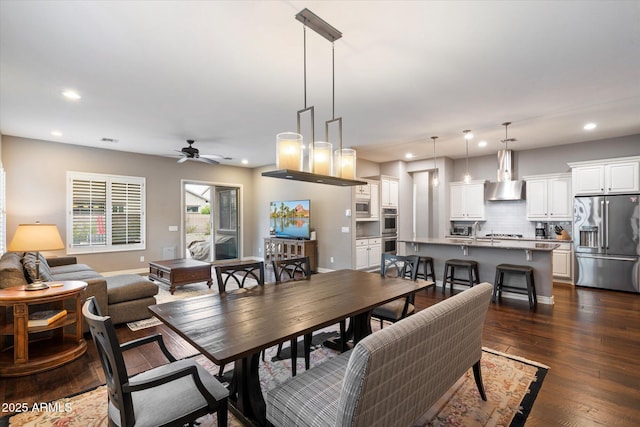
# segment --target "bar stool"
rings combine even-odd
[[[436,282],[434,270],[434,265],[433,258],[428,256],[419,256],[418,266],[417,268],[418,272],[417,273],[416,278],[421,278],[425,280],[431,279],[435,283]],[[406,269],[404,277],[411,277],[411,271]],[[420,266],[423,266],[421,271]]]
[[[492,302],[496,302],[496,298],[500,298],[503,289],[508,289],[515,293],[524,294],[528,294],[529,305],[530,309],[536,308],[537,302],[534,279],[533,273],[534,269],[530,266],[506,264],[500,264],[496,266],[496,273],[492,298]],[[519,273],[524,274],[526,282],[526,288],[504,285],[504,273]]]
[[[450,259],[445,262],[445,268],[443,278],[443,291],[446,290],[447,283],[450,283],[450,288],[453,292],[453,284],[463,284],[472,287],[479,282],[478,263],[473,260]],[[468,279],[458,278],[455,277],[455,267],[464,268],[468,269]]]

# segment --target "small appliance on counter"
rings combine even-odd
[[[450,235],[455,236],[470,236],[472,232],[472,226],[452,226],[450,230]]]
[[[538,222],[536,225],[535,233],[535,237],[538,239],[544,239],[547,237],[546,232],[547,228],[547,224],[542,222]]]

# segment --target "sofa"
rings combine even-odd
[[[158,292],[158,287],[144,277],[132,274],[126,274],[104,277],[86,264],[77,263],[76,257],[68,256],[45,258],[42,254],[38,254],[40,261],[39,273],[42,280],[47,281],[79,280],[87,283],[85,298],[94,296],[103,315],[111,316],[114,325],[144,319],[150,316],[148,306],[156,303],[155,296]],[[36,252],[6,252],[0,259],[0,288],[7,288],[15,286],[24,286],[31,282],[36,275]],[[83,332],[89,332],[86,323]]]
[[[480,369],[482,331],[493,288],[492,284],[484,282],[412,315],[368,336],[356,344],[354,348],[291,378],[266,393],[266,419],[273,426],[334,426],[399,427],[410,426],[432,406],[472,367],[480,396],[486,400]]]

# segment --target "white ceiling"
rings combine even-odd
[[[476,136],[469,147],[470,156],[492,154],[501,148],[505,133],[501,123],[510,120],[509,136],[519,140],[508,147],[518,150],[640,133],[640,1],[117,1],[0,1],[0,130],[2,134],[172,157],[187,139],[195,139],[202,154],[221,154],[234,158],[223,163],[237,165],[246,157],[249,168],[275,163],[275,134],[296,129],[296,111],[303,108],[303,25],[293,17],[306,6],[343,33],[343,38],[335,42],[335,113],[344,119],[344,147],[356,147],[359,157],[378,162],[400,159],[409,151],[419,158],[430,158],[433,149],[429,137],[438,134],[437,156],[465,157],[462,129],[471,129]],[[331,42],[307,30],[307,100],[315,107],[316,139],[324,140],[324,121],[331,118]],[[76,89],[83,98],[72,103],[61,96],[62,90]],[[599,127],[588,133],[581,127],[592,120]],[[102,137],[118,139],[117,143],[101,142]],[[485,149],[475,145],[480,140],[489,141]],[[62,131],[63,137],[51,136],[52,129]]]

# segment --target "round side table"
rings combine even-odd
[[[55,368],[78,358],[86,352],[86,344],[82,334],[82,306],[87,283],[82,281],[47,282],[50,288],[36,291],[25,291],[23,285],[0,290],[0,377],[13,377],[33,374]],[[67,315],[46,326],[28,327],[29,314],[47,309],[67,309]]]

